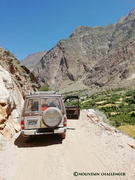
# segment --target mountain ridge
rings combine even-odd
[[[76,88],[80,89],[87,88],[94,88],[106,86],[123,86],[131,83],[128,81],[134,81],[133,77],[135,65],[133,60],[135,55],[134,49],[135,39],[135,9],[131,10],[127,16],[121,18],[118,22],[114,24],[110,24],[106,26],[98,26],[94,27],[82,26],[77,27],[70,36],[66,39],[61,39],[57,44],[57,45],[47,52],[36,65],[32,72],[33,72],[40,84],[45,84],[53,89],[63,91],[61,90],[66,89],[72,86],[78,82],[81,86]],[[72,90],[75,88],[71,88],[71,92]]]

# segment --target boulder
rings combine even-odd
[[[0,87],[1,85],[0,92],[0,103],[6,111],[8,115],[9,114],[10,114],[12,110],[15,106],[15,102],[13,97],[12,94],[13,90],[13,86],[10,74],[5,69],[0,66]]]
[[[10,74],[4,69],[0,66],[0,86],[1,84],[0,93],[0,132],[2,135],[10,140],[14,135],[16,132],[20,131],[21,128],[18,122],[18,118],[19,118],[21,113],[20,113],[22,109],[23,103],[24,102],[21,94],[19,90],[15,84],[12,80]]]
[[[1,134],[6,138],[10,140],[11,140],[12,136],[7,130],[5,127],[2,131],[0,131]]]
[[[0,132],[2,135],[10,140],[15,134],[17,132],[21,130],[21,128],[18,122],[15,121],[17,120],[13,120],[15,119],[11,116],[10,115],[3,130],[0,131]]]
[[[103,121],[101,116],[98,116],[96,115],[94,110],[93,109],[89,109],[88,113],[87,114],[87,115],[93,123],[103,122],[101,121]]]

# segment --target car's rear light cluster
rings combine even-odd
[[[21,129],[24,129],[24,120],[22,118],[21,123]]]
[[[68,118],[64,117],[64,126],[67,126],[67,119]]]

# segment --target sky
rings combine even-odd
[[[87,26],[91,27],[98,26],[105,26],[112,23],[116,23],[120,18],[127,15],[135,6],[135,0],[0,0],[0,45],[3,49],[8,50],[16,56],[19,61],[23,59],[30,54],[32,54],[40,51],[49,50],[55,46],[59,41],[61,39],[65,39],[69,37],[75,29],[79,26]]]

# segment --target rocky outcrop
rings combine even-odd
[[[97,116],[95,111],[93,109],[89,109],[87,114],[87,118],[88,116],[92,122],[95,123],[103,122],[103,120],[101,116]]]
[[[19,92],[19,90],[16,86],[14,90],[14,84],[8,71],[7,71],[3,68],[0,65],[0,86],[1,84],[0,93],[0,133],[4,136],[10,139],[12,138],[12,137],[15,133],[16,132],[20,130],[20,126],[18,120],[19,116],[20,116],[23,104],[24,101],[22,96],[21,93],[16,96],[14,96],[14,94]]]
[[[97,115],[95,111],[92,109],[87,109],[89,110],[85,110],[85,112],[87,115],[88,118],[89,116],[89,120],[93,123],[97,125],[100,129],[108,131],[110,133],[115,133],[113,132],[120,133],[120,131],[114,127],[111,126],[103,122],[103,118],[102,117]],[[82,111],[84,111],[83,109]]]
[[[89,74],[88,72],[88,74],[83,82],[88,86],[99,86],[101,87],[105,85],[120,86],[126,86],[132,84],[134,84],[134,71],[135,65],[134,61],[135,55],[135,8],[125,17],[120,19],[118,22],[115,27],[115,31],[113,32],[108,51],[107,55],[100,59],[100,60],[95,66]]]
[[[0,64],[4,69],[8,71],[10,76],[13,81],[13,84],[18,87],[19,90],[23,97],[24,99],[25,97],[25,95],[34,90],[35,90],[40,87],[40,86],[37,80],[33,74],[23,65],[15,58],[13,54],[8,51],[3,50],[5,49],[0,48]]]
[[[31,93],[29,92],[33,91],[40,86],[39,85],[36,79],[33,75],[27,68],[20,64],[18,60],[13,56],[13,54],[1,48],[0,49],[0,99],[0,133],[5,137],[9,139],[11,139],[15,133],[19,131],[20,129],[20,121],[21,113],[23,106],[25,95]]]
[[[85,84],[92,87],[96,86],[100,86],[101,87],[107,84],[108,85],[116,86],[116,88],[118,84],[123,86],[128,84],[133,81],[134,78],[133,77],[135,65],[134,61],[135,55],[135,44],[131,43],[133,42],[129,40],[125,40],[125,41],[119,43],[116,51],[113,47],[105,58],[100,60],[86,77],[84,81]]]

